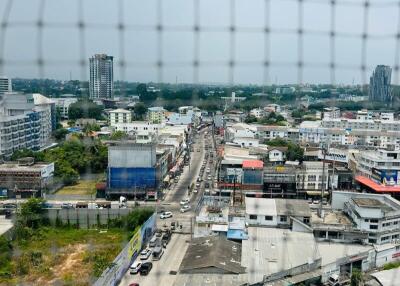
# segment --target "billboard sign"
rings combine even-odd
[[[333,148],[329,148],[329,149],[326,155],[326,160],[329,161],[333,161],[343,163],[348,163],[348,155],[347,151],[342,150]],[[324,156],[322,150],[319,150],[318,154],[318,158],[321,160],[323,160]]]
[[[372,168],[372,178],[376,181],[383,184],[384,185],[394,185],[399,184],[399,180],[398,171],[396,170],[381,170],[376,168]]]
[[[129,244],[128,253],[129,257],[135,257],[140,253],[141,249],[141,231],[139,228],[139,230],[135,232],[135,233],[129,242]]]
[[[152,237],[155,232],[156,228],[156,214],[154,213],[142,226],[140,230],[141,236],[141,245],[144,246]]]

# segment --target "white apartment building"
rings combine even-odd
[[[61,118],[66,119],[68,119],[68,114],[70,105],[77,102],[77,98],[73,98],[67,97],[65,98],[53,98],[54,101],[57,109],[60,113]]]
[[[148,108],[147,116],[147,120],[151,122],[152,123],[158,123],[158,124],[163,122],[165,118],[165,109],[162,107],[152,107]]]
[[[33,150],[39,150],[41,146],[40,141],[41,128],[40,121],[40,114],[34,111],[35,108],[32,94],[29,95],[16,93],[4,93],[3,99],[0,103],[0,155],[7,159],[11,157],[12,153],[18,150],[26,148]]]
[[[377,244],[398,243],[400,238],[400,202],[388,195],[373,194],[349,192],[342,192],[334,191],[332,194],[332,208],[338,210],[343,210],[346,215],[352,220],[357,229],[368,233],[368,239],[369,243]]]
[[[112,125],[115,129],[117,131],[121,131],[126,133],[130,135],[145,135],[156,134],[165,126],[162,124],[154,124],[150,122],[146,121],[132,121],[134,122],[124,123],[115,123]]]
[[[43,147],[49,145],[53,129],[55,131],[55,103],[53,100],[46,97],[40,94],[33,94],[34,106],[35,104],[34,110],[39,114],[40,120],[40,146]]]
[[[324,118],[321,123],[321,127],[328,128],[337,128],[351,130],[366,130],[389,131],[400,131],[400,121],[396,120],[392,120],[370,119],[367,120],[363,119],[356,119],[338,118],[328,119]]]
[[[256,109],[252,109],[250,112],[250,115],[255,117],[258,118],[263,118],[266,114],[266,113],[263,109],[259,108],[254,108]]]
[[[109,111],[109,116],[110,124],[111,126],[115,126],[115,124],[124,123],[128,123],[132,122],[132,112],[124,109],[116,109],[114,110]]]
[[[277,138],[281,138],[290,141],[294,142],[298,142],[299,138],[299,129],[297,128],[293,128],[285,126],[272,126],[256,125],[256,137],[260,139],[261,140],[272,140]]]
[[[340,109],[336,107],[328,107],[323,109],[323,118],[326,119],[331,119],[340,118]]]

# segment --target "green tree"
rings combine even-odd
[[[144,103],[143,102],[139,102],[135,104],[134,108],[135,116],[136,114],[137,118],[142,119],[145,114],[146,114],[147,110],[147,109]]]
[[[147,93],[147,88],[146,84],[142,83],[140,83],[136,88],[136,90],[137,94],[141,97],[145,96]]]
[[[298,161],[302,162],[304,159],[304,149],[298,145],[290,142],[288,144],[288,148],[286,156],[287,160],[292,161]]]
[[[71,104],[68,111],[68,116],[70,120],[75,120],[81,118],[91,118],[99,120],[100,120],[104,117],[102,117],[103,107],[92,102],[93,101],[84,100],[80,100],[75,103]]]
[[[115,131],[110,137],[111,140],[119,140],[127,136],[126,133],[125,133],[122,131]]]
[[[64,128],[58,128],[60,129],[56,129],[53,133],[54,138],[57,140],[62,140],[66,138],[64,137],[68,134],[68,130]]]
[[[351,276],[350,286],[361,286],[361,284],[363,280],[362,276],[362,272],[358,269],[353,269]]]
[[[36,162],[41,162],[45,161],[45,156],[44,152],[38,151],[34,151],[27,149],[23,149],[15,151],[11,157],[11,160],[17,160],[21,158],[28,157],[32,157],[34,158]]]
[[[247,116],[245,119],[245,123],[252,123],[257,122],[257,118],[255,116],[251,115]]]
[[[18,215],[18,220],[23,226],[34,229],[37,229],[47,221],[46,213],[46,209],[44,207],[43,209],[44,200],[40,198],[31,198],[25,202],[21,205],[21,209]]]

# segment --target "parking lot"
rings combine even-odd
[[[190,235],[188,235],[173,233],[171,240],[164,251],[163,255],[159,261],[152,261],[151,258],[147,260],[153,263],[153,267],[150,272],[147,276],[142,276],[139,274],[131,275],[128,271],[123,278],[120,284],[122,286],[127,286],[133,283],[137,283],[141,286],[156,286],[158,285],[169,286],[174,284],[177,275],[171,274],[170,275],[170,271],[178,271],[182,260],[186,251],[188,247],[188,243],[186,241],[190,240]]]

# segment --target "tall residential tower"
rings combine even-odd
[[[391,68],[388,66],[378,65],[375,69],[370,79],[369,92],[369,101],[377,101],[382,102],[391,103],[392,99],[391,76]]]
[[[10,80],[9,78],[0,76],[0,94],[2,94],[6,92],[12,92],[11,78]]]
[[[108,98],[112,98],[114,86],[113,85],[113,57],[105,54],[97,54],[89,59],[90,65],[90,72],[89,91],[91,99]]]

